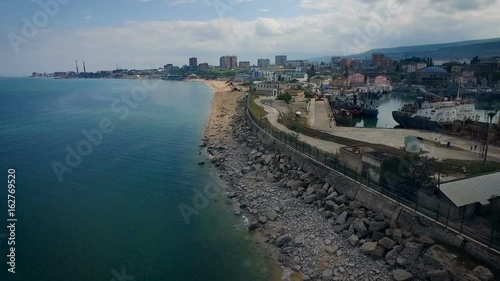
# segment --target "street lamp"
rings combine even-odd
[[[495,111],[492,111],[488,112],[489,121],[488,126],[486,137],[486,143],[485,150],[483,166],[484,165],[486,164],[488,150],[489,144],[489,133],[491,129],[492,123],[492,121],[495,115],[496,115],[498,111],[496,108]]]

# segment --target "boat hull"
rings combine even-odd
[[[439,131],[441,130],[441,126],[437,122],[428,120],[428,119],[423,118],[413,117],[409,114],[404,112],[398,111],[393,111],[392,114],[394,120],[400,125],[404,128],[411,129],[416,129],[432,131]]]
[[[347,110],[343,113],[339,111],[335,111],[334,114],[335,121],[337,125],[349,125],[352,121],[353,117],[350,113],[346,114]]]
[[[377,109],[369,109],[365,108],[363,112],[363,116],[367,118],[376,118],[378,116],[379,112],[379,110]]]

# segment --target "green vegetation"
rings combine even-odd
[[[250,98],[249,104],[249,108],[253,115],[260,119],[265,119],[265,117],[267,114],[267,112],[260,106],[255,103],[255,99],[258,98],[254,95],[251,95]]]
[[[487,162],[484,166],[482,161],[461,160],[449,159],[445,159],[434,164],[435,171],[445,175],[464,175],[468,177],[475,176],[496,171],[500,171],[500,163],[494,162]]]
[[[364,146],[369,147],[377,151],[394,153],[395,154],[401,154],[402,152],[395,148],[388,146],[380,144],[374,144],[355,140],[339,136],[334,135],[324,132],[312,129],[307,126],[306,118],[297,117],[293,114],[289,114],[279,118],[278,121],[289,129],[298,133],[301,134],[318,139],[335,142],[335,143],[347,146]]]
[[[500,82],[500,72],[496,71],[492,71],[488,72],[482,72],[478,74],[479,81],[481,81],[484,77],[490,83],[498,83],[499,80]]]
[[[410,57],[412,58],[408,58],[401,60],[400,59],[400,64],[405,65],[412,63],[427,63],[427,60],[424,58],[414,57]]]
[[[214,79],[226,77],[233,77],[238,74],[238,72],[234,70],[220,69],[209,69],[211,70],[201,71],[198,74],[198,75],[203,78]],[[183,73],[178,73],[181,74]]]
[[[292,96],[288,93],[284,93],[277,96],[278,101],[279,100],[284,100],[287,104],[291,102],[292,98]]]
[[[422,157],[416,154],[405,153],[388,159],[383,162],[381,170],[384,171],[384,177],[382,177],[382,183],[391,185],[402,184],[415,188],[426,186],[430,185],[433,181],[433,177],[436,172],[435,168],[436,158]]]
[[[313,89],[307,88],[305,89],[304,90],[304,94],[306,98],[313,98],[314,96],[314,92],[311,90]]]

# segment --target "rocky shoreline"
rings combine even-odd
[[[220,176],[226,183],[225,195],[235,215],[245,215],[249,221],[248,229],[252,232],[255,241],[263,246],[283,268],[283,280],[431,280],[435,281],[456,280],[495,280],[492,274],[486,267],[478,266],[469,269],[450,262],[446,263],[449,252],[429,237],[418,237],[402,229],[395,220],[384,215],[365,208],[361,202],[354,201],[311,173],[304,170],[281,151],[277,151],[271,146],[264,145],[247,124],[245,113],[245,98],[241,97],[229,124],[219,123],[215,120],[211,120],[218,128],[218,138],[205,137],[205,145],[211,161],[220,170]]]

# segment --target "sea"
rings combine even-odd
[[[246,228],[244,217],[234,215],[226,199],[221,195],[223,187],[214,168],[209,165],[201,166],[197,163],[205,158],[200,144],[213,95],[212,89],[203,83],[194,82],[151,80],[10,78],[0,78],[0,171],[4,179],[0,185],[0,246],[1,280],[44,281],[204,281],[269,280],[275,277],[276,267],[261,248],[253,242]],[[9,171],[15,175],[15,184],[9,188],[7,181]],[[14,231],[7,229],[9,219],[16,219]],[[16,201],[7,203],[9,190],[15,190],[10,199]]]

